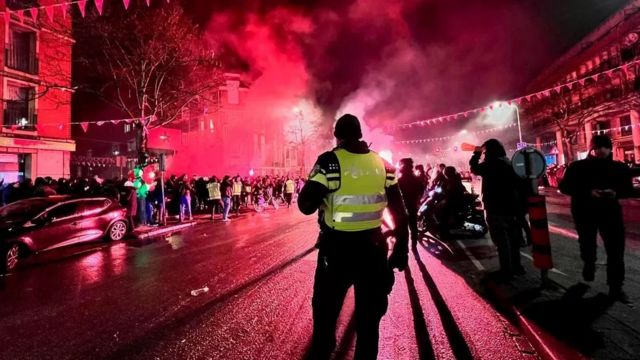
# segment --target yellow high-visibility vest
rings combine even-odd
[[[295,183],[292,181],[294,180],[287,180],[285,184],[285,192],[288,193],[294,193],[295,191]]]
[[[329,166],[329,169],[315,169],[309,180],[319,182],[332,191],[326,196],[321,207],[324,223],[330,228],[340,231],[350,232],[367,230],[381,227],[383,212],[387,205],[386,188],[397,183],[394,169],[386,166],[384,161],[376,152],[370,152],[366,154],[359,154],[351,153],[343,149],[337,149],[333,150],[338,160],[338,164]]]
[[[214,183],[209,183],[208,182],[207,187],[209,194],[210,199],[217,200],[221,199],[221,196],[220,183],[216,182],[212,182]]]
[[[242,183],[240,182],[233,182],[232,191],[232,195],[236,196],[237,195],[241,195],[242,189]]]

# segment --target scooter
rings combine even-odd
[[[487,234],[488,228],[485,218],[484,213],[480,208],[479,195],[466,193],[464,199],[463,204],[458,212],[454,214],[453,219],[439,219],[436,213],[437,205],[445,198],[442,193],[442,189],[438,187],[429,193],[429,195],[423,202],[418,212],[418,230],[423,233],[430,233],[431,235],[439,238],[458,239],[481,238]],[[451,221],[448,234],[441,234],[441,221]]]

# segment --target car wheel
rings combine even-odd
[[[14,243],[15,244],[10,244],[3,248],[2,255],[2,263],[0,266],[0,272],[5,273],[10,272],[16,268],[18,264],[20,256],[20,249],[19,245]]]
[[[118,220],[111,225],[108,231],[107,238],[111,241],[117,241],[122,240],[125,236],[127,232],[127,223],[121,220]]]

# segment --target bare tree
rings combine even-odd
[[[222,76],[218,63],[210,46],[201,36],[196,26],[185,15],[180,5],[175,2],[152,8],[132,8],[127,11],[115,9],[104,16],[92,16],[78,22],[75,33],[78,41],[77,53],[80,63],[79,70],[92,75],[83,79],[88,81],[77,84],[78,90],[90,92],[138,122],[140,163],[146,162],[147,140],[147,130],[169,124],[179,118],[183,112],[197,101],[214,102],[215,92],[222,82]]]

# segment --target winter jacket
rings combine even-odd
[[[520,201],[518,193],[521,188],[521,179],[517,177],[510,163],[506,157],[502,158],[490,158],[481,163],[479,161],[481,156],[481,152],[475,152],[470,161],[470,169],[473,174],[482,177],[482,190],[484,207],[487,213],[493,215],[501,215],[514,216],[521,212]]]

